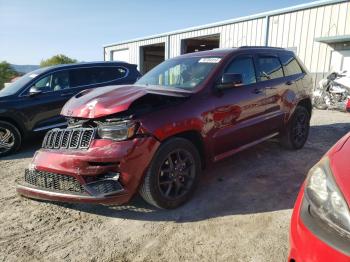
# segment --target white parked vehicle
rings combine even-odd
[[[342,71],[340,72],[333,72],[319,82],[319,86],[314,89],[313,96],[313,105],[318,109],[334,109],[344,111],[346,111],[349,104],[350,98],[350,74],[346,71]]]

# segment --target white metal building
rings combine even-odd
[[[185,53],[217,48],[237,47],[248,45],[260,46],[265,45],[287,48],[295,51],[308,68],[315,76],[317,81],[331,70],[350,69],[350,0],[323,0],[263,13],[185,29],[108,45],[104,46],[104,60],[120,60],[136,64],[143,74],[165,59],[172,58]]]

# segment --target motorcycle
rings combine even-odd
[[[347,71],[342,71],[340,72],[333,72],[319,82],[319,85],[314,89],[313,94],[313,106],[318,109],[324,110],[329,109],[344,111],[350,111],[350,74],[347,73]]]

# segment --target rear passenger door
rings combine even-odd
[[[303,77],[305,76],[305,72],[302,69],[297,60],[292,52],[287,52],[285,53],[281,53],[280,56],[279,55],[282,64],[285,76],[286,82],[286,88],[288,88],[294,92],[296,91],[294,90],[300,90],[304,88],[302,81]]]
[[[256,60],[258,80],[259,84],[265,89],[265,93],[266,97],[264,101],[265,109],[265,127],[270,134],[277,132],[282,128],[285,115],[285,111],[283,108],[283,96],[286,89],[286,80],[284,76],[282,65],[279,58],[276,54],[270,53],[261,53],[256,56]]]

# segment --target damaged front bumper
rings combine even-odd
[[[37,151],[33,159],[30,167],[25,173],[24,180],[17,185],[17,192],[23,196],[31,198],[64,202],[74,202],[108,204],[123,204],[128,202],[137,191],[146,170],[153,156],[160,143],[154,137],[139,137],[131,140],[117,142],[105,139],[99,139],[93,140],[90,146],[87,150],[71,150],[65,149],[61,150],[45,149],[41,149]]]

